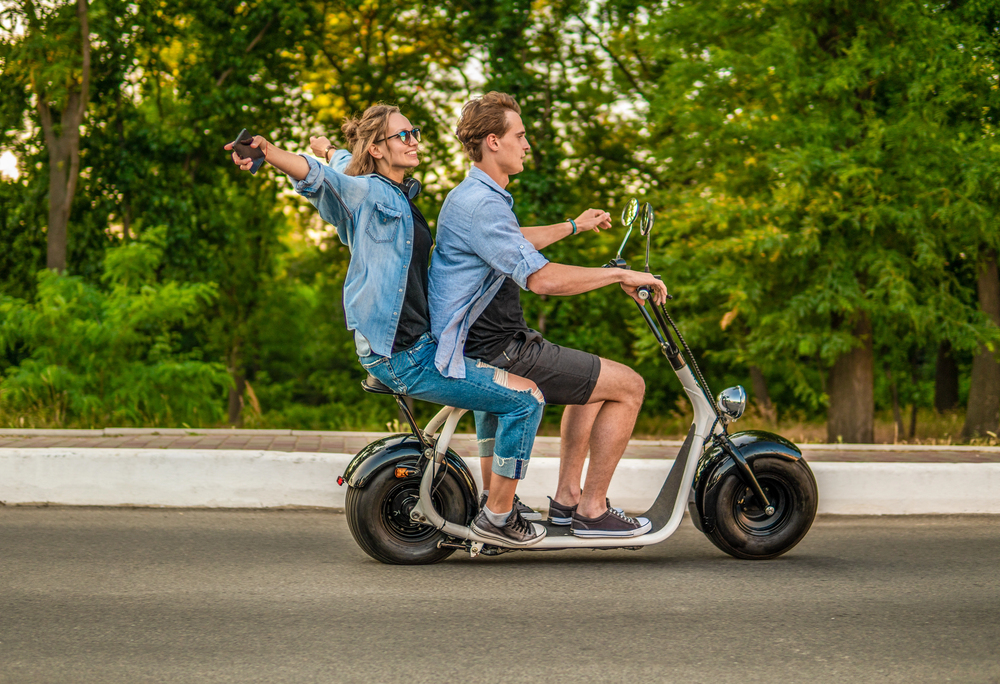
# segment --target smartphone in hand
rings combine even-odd
[[[240,158],[248,158],[253,160],[250,170],[251,174],[255,174],[264,162],[264,151],[259,148],[255,148],[250,146],[254,136],[248,133],[244,127],[233,142],[233,149]]]

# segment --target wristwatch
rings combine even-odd
[[[331,143],[324,151],[324,158],[327,163],[329,163],[329,157],[328,155],[331,150],[333,150],[337,149],[336,145],[335,145]]]

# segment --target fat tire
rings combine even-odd
[[[719,549],[736,558],[752,560],[763,560],[778,557],[792,548],[806,535],[815,517],[818,505],[818,489],[812,472],[804,460],[790,461],[775,457],[763,456],[753,461],[752,467],[756,477],[777,509],[773,516],[765,516],[763,512],[755,509],[756,503],[746,486],[735,473],[730,473],[721,484],[712,515],[716,521],[714,529],[706,535]]]
[[[350,487],[346,493],[345,510],[349,528],[356,542],[366,554],[382,563],[402,565],[434,564],[448,558],[456,549],[438,547],[438,543],[446,537],[442,532],[392,516],[388,511],[400,496],[419,496],[420,477],[395,478],[395,467],[386,467],[373,476],[363,488]],[[439,512],[449,521],[465,525],[468,517],[461,489],[449,471],[435,490],[434,499]]]

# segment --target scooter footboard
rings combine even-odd
[[[686,468],[695,436],[695,426],[693,423],[676,457],[667,477],[651,507],[645,512],[640,515],[650,520],[652,524],[651,534],[665,527],[670,519],[682,487]]]

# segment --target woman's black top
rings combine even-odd
[[[408,271],[403,302],[392,349],[393,354],[410,348],[425,332],[431,331],[428,301],[428,276],[429,258],[433,240],[427,221],[411,199],[409,203],[413,221],[413,249]],[[406,195],[407,191],[402,185],[393,181]]]

